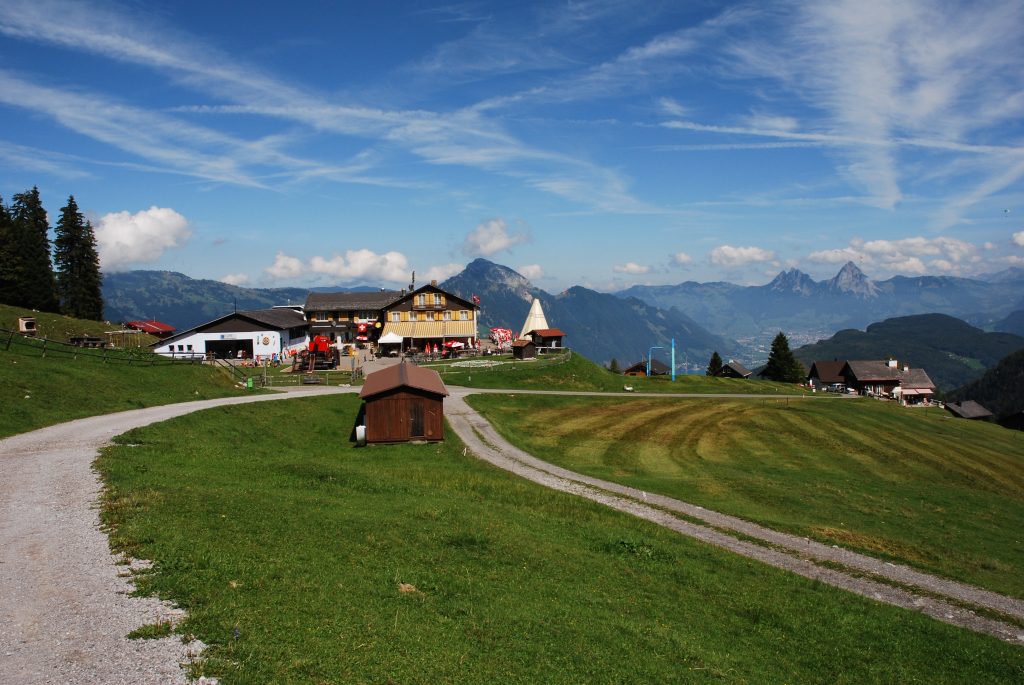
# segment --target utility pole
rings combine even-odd
[[[674,337],[671,341],[671,381],[674,383],[676,379],[676,349],[675,340]]]

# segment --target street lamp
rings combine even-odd
[[[647,377],[651,377],[651,356],[654,349],[664,349],[660,346],[653,346],[649,348],[647,360]]]

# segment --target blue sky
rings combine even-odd
[[[300,2],[286,9],[280,3],[0,0],[0,192],[5,198],[37,184],[52,218],[71,193],[96,227],[104,270],[165,269],[252,286],[406,283],[413,268],[419,281],[450,276],[478,255],[511,266],[552,292],[577,283],[606,291],[643,283],[719,280],[760,283],[789,266],[828,278],[851,258],[873,278],[926,274],[978,275],[1024,264],[1024,6],[1017,0],[1001,2],[829,2],[735,3],[600,1],[526,3]]]

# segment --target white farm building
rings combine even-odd
[[[305,347],[309,341],[307,321],[303,313],[295,308],[278,307],[276,308],[232,313],[155,343],[151,346],[156,353],[169,356],[213,356],[217,358],[269,358],[295,348]]]

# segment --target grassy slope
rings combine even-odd
[[[469,398],[509,440],[539,457],[587,474],[675,497],[781,529],[905,563],[1024,598],[1024,592],[1024,446],[1023,436],[992,425],[956,420],[937,410],[911,410],[872,400],[804,400],[792,402],[745,400],[631,400],[628,404],[606,399],[487,395]]]
[[[103,512],[117,549],[155,561],[155,572],[141,577],[142,590],[175,600],[190,611],[182,630],[211,644],[206,673],[223,676],[223,683],[290,682],[512,683],[645,682],[1020,682],[1024,660],[1020,649],[748,561],[580,499],[540,488],[462,455],[462,445],[453,439],[441,445],[352,448],[345,442],[359,406],[357,397],[340,396],[208,411],[125,434],[97,463],[109,488]],[[253,426],[274,426],[272,443]]]
[[[78,418],[168,403],[227,396],[240,392],[222,372],[198,365],[150,366],[120,363],[104,363],[96,358],[83,355],[77,359],[53,355],[42,358],[36,350],[14,345],[9,352],[4,350],[4,341],[0,341],[0,421],[0,437],[6,436]]]
[[[86,335],[95,336],[106,340],[106,332],[120,329],[120,325],[107,322],[77,319],[53,313],[41,312],[0,304],[0,328],[18,331],[18,317],[30,316],[35,318],[39,336],[62,342],[73,336]],[[144,347],[157,339],[147,334],[140,334],[131,336],[133,343]],[[6,342],[6,336],[1,339]]]
[[[800,394],[803,390],[796,386],[767,381],[714,378],[703,376],[678,376],[674,384],[668,377],[627,377],[612,373],[579,354],[573,353],[567,362],[560,356],[553,360],[544,356],[535,361],[511,361],[511,357],[502,357],[497,360],[510,362],[490,368],[462,368],[453,366],[448,362],[422,364],[438,371],[446,383],[461,386],[483,388],[512,388],[548,390],[623,392],[623,385],[631,385],[636,392],[684,393],[777,394]]]

